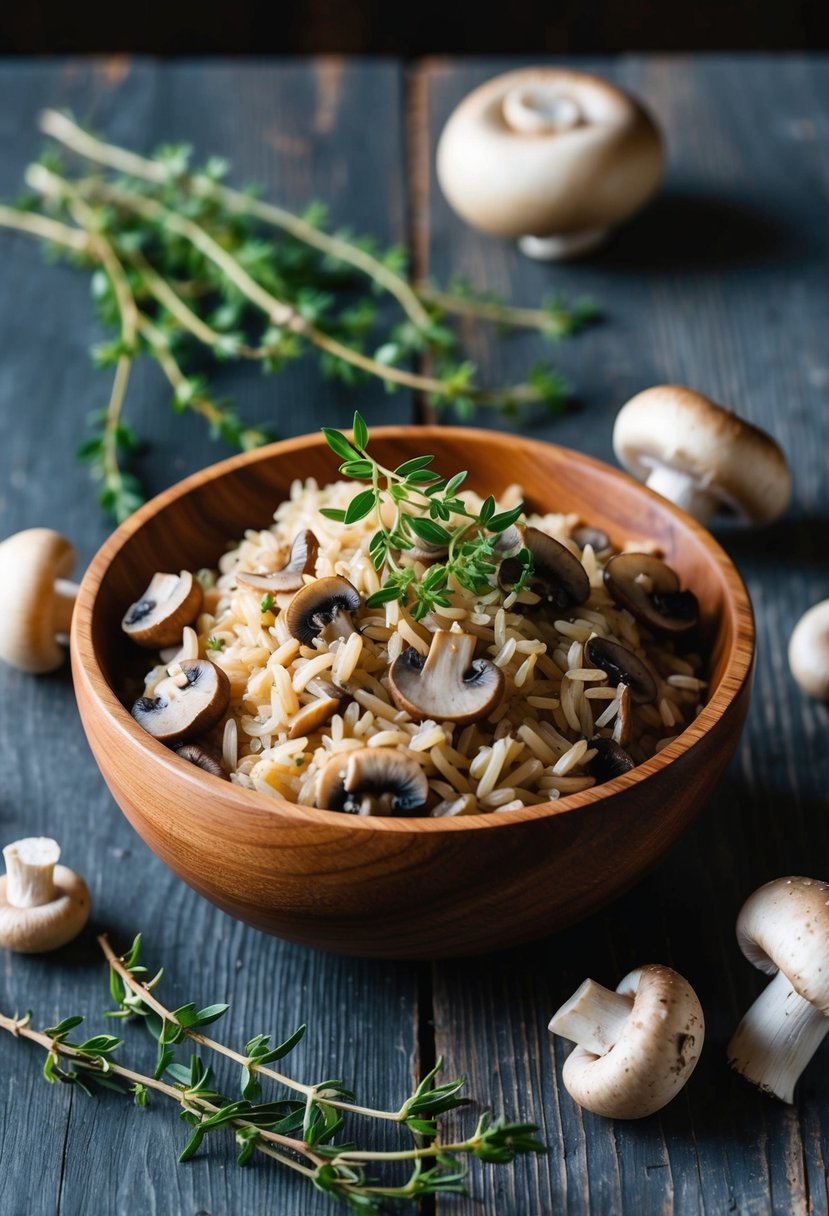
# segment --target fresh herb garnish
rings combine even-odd
[[[92,293],[99,318],[115,336],[93,348],[95,366],[113,369],[113,384],[108,406],[92,415],[93,433],[78,451],[101,484],[100,503],[120,521],[140,503],[143,490],[127,466],[140,441],[123,416],[131,370],[139,354],[150,354],[172,387],[174,412],[194,412],[205,420],[212,436],[247,450],[271,438],[267,428],[246,423],[230,403],[216,398],[207,379],[187,367],[207,350],[217,361],[255,361],[269,374],[315,349],[325,373],[351,385],[374,375],[391,391],[403,385],[417,391],[436,410],[449,409],[464,420],[481,405],[512,413],[526,405],[561,411],[569,390],[559,373],[545,365],[530,370],[523,383],[492,389],[479,385],[475,366],[461,356],[456,333],[445,323],[448,315],[470,316],[506,328],[531,328],[554,341],[575,333],[595,317],[593,308],[582,301],[570,307],[558,297],[535,309],[514,308],[462,285],[449,292],[410,283],[406,275],[406,254],[399,246],[380,253],[371,241],[324,231],[325,209],[314,203],[302,217],[223,183],[228,165],[214,156],[201,169],[190,167],[190,149],[182,145],[164,146],[150,159],[98,139],[66,115],[48,109],[41,117],[42,130],[84,163],[78,174],[69,173],[61,155],[50,149],[25,175],[34,195],[14,207],[0,205],[0,225],[38,236],[51,251],[92,272]],[[375,294],[389,292],[403,312],[402,319],[383,332]],[[367,276],[372,290],[355,298],[353,275]]]
[[[321,514],[340,523],[353,524],[374,513],[378,526],[368,545],[374,568],[386,574],[381,588],[366,599],[366,607],[377,607],[397,600],[410,607],[414,619],[421,620],[436,606],[451,606],[451,579],[474,594],[491,590],[500,559],[495,551],[500,537],[522,517],[523,504],[499,513],[493,496],[486,497],[477,513],[470,511],[458,492],[468,474],[464,470],[446,479],[429,467],[435,459],[431,454],[413,458],[390,470],[368,454],[369,430],[362,416],[355,411],[351,438],[336,429],[322,428],[330,448],[341,459],[340,472],[351,479],[370,482],[372,487],[356,494],[346,509],[324,508]],[[399,555],[424,545],[432,547],[434,560],[420,582],[411,566],[399,563]],[[522,590],[532,572],[532,554],[523,545],[515,555],[521,571],[513,589]],[[385,502],[394,505],[394,521],[388,526],[382,509]]]
[[[274,596],[268,591],[260,602],[260,610],[263,614],[269,612],[273,608],[275,601]]]
[[[223,650],[226,644],[226,639],[210,636],[206,643],[206,650],[213,651],[219,651]]]
[[[508,1164],[520,1155],[547,1151],[535,1137],[536,1125],[495,1120],[485,1111],[468,1137],[441,1140],[441,1116],[467,1103],[460,1095],[464,1079],[438,1083],[440,1060],[394,1112],[359,1105],[339,1080],[300,1083],[271,1066],[291,1053],[306,1032],[304,1024],[282,1042],[274,1045],[269,1034],[254,1035],[240,1053],[205,1035],[205,1028],[222,1017],[229,1007],[224,1002],[200,1008],[192,1002],[171,1011],[154,994],[163,972],[151,977],[140,961],[140,934],[124,957],[117,957],[104,936],[98,939],[109,965],[110,994],[116,1007],[106,1015],[118,1019],[139,1018],[157,1045],[155,1067],[145,1074],[121,1064],[116,1056],[123,1040],[104,1033],[76,1043],[68,1037],[84,1020],[77,1014],[39,1032],[31,1027],[31,1014],[14,1018],[0,1013],[0,1029],[40,1045],[47,1052],[42,1072],[47,1082],[73,1084],[89,1095],[92,1085],[131,1095],[139,1109],[147,1106],[151,1094],[159,1093],[175,1101],[191,1134],[178,1160],[186,1161],[195,1155],[206,1136],[226,1128],[235,1134],[239,1166],[245,1166],[256,1151],[305,1176],[317,1189],[363,1213],[386,1212],[388,1199],[415,1201],[427,1195],[466,1193],[464,1160],[470,1157],[497,1164]],[[354,1142],[331,1143],[351,1117],[395,1122],[412,1136],[413,1146],[391,1151],[360,1150]],[[236,1065],[240,1097],[229,1097],[211,1067],[196,1053],[185,1064],[175,1057],[186,1041]],[[293,1096],[262,1101],[262,1084],[266,1079]],[[372,1175],[376,1170],[393,1171],[400,1162],[411,1172],[400,1182]]]

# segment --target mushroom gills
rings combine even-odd
[[[337,637],[346,637],[355,631],[350,615],[362,606],[362,598],[354,586],[346,579],[340,576],[328,576],[307,584],[298,591],[285,610],[285,623],[290,633],[304,645],[310,645],[318,636],[329,642]]]
[[[319,778],[317,803],[320,808],[367,816],[404,814],[424,805],[429,793],[428,779],[418,762],[398,749],[378,748],[359,749],[333,756],[326,765]]]
[[[212,774],[225,780],[230,780],[221,759],[215,752],[197,743],[183,743],[172,748],[181,758]]]
[[[431,719],[466,724],[480,719],[492,711],[500,701],[505,683],[503,673],[487,660],[473,658],[477,640],[474,636],[458,631],[437,630],[433,636],[427,657],[408,647],[393,663],[389,672],[389,686],[393,701],[416,721]]]

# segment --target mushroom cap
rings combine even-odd
[[[321,808],[365,815],[403,814],[425,804],[429,791],[428,780],[420,764],[410,755],[399,749],[371,747],[342,752],[333,756],[323,768],[318,785],[317,805]]]
[[[140,598],[129,607],[122,620],[122,629],[136,644],[153,649],[180,643],[183,629],[194,621],[201,610],[203,599],[203,588],[191,572],[182,570],[179,574],[157,572]]]
[[[704,1016],[696,994],[684,978],[666,966],[653,964],[640,967],[628,974],[617,987],[617,993],[633,997],[631,1012],[617,1041],[604,1055],[598,1056],[578,1045],[564,1062],[561,1079],[575,1101],[592,1112],[610,1118],[631,1119],[645,1117],[663,1108],[684,1085],[697,1063],[704,1040]]]
[[[625,683],[630,690],[630,695],[634,704],[642,704],[655,700],[657,693],[656,683],[651,672],[645,664],[633,651],[619,643],[596,635],[587,641],[584,652],[587,665],[606,671],[613,684]]]
[[[222,669],[207,659],[183,660],[179,665],[181,677],[175,673],[156,684],[154,697],[141,697],[134,704],[131,711],[134,718],[147,732],[160,741],[171,745],[194,739],[211,728],[224,714],[230,699],[230,681]]]
[[[603,573],[604,584],[612,599],[625,608],[642,624],[659,634],[680,635],[695,629],[699,619],[698,602],[692,592],[680,590],[680,579],[674,569],[651,554],[636,552],[623,552],[612,557],[607,561]]]
[[[742,521],[758,525],[773,521],[785,511],[791,496],[791,475],[783,450],[770,435],[696,391],[678,384],[654,386],[634,396],[617,414],[613,434],[613,448],[619,462],[639,480],[646,480],[656,466],[664,466],[691,476],[706,493],[716,498]]]
[[[617,224],[638,209],[656,189],[664,169],[660,136],[652,119],[631,96],[603,79],[579,72],[539,65],[506,73],[487,81],[464,99],[450,117],[440,137],[437,152],[437,178],[451,206],[473,227],[501,236],[561,234]]]
[[[54,670],[62,664],[66,651],[56,642],[54,612],[54,583],[57,578],[68,578],[75,564],[75,550],[67,540],[55,531],[45,528],[31,528],[9,537],[0,544],[0,658],[16,668],[30,673],[41,674]]]
[[[307,528],[297,533],[292,544],[287,562],[280,570],[262,573],[242,571],[237,571],[236,576],[237,582],[253,589],[268,592],[296,591],[304,585],[304,574],[313,573],[320,544],[315,534]]]
[[[55,897],[49,903],[23,908],[9,904],[6,897],[7,875],[0,876],[0,945],[19,953],[41,953],[59,948],[77,936],[86,924],[91,910],[91,901],[88,889],[83,879],[70,869],[59,864],[53,870]]]
[[[820,700],[829,701],[829,599],[817,603],[805,613],[796,624],[789,641],[788,658],[792,674],[799,685],[807,694]]]
[[[590,596],[589,576],[580,560],[563,544],[541,530],[531,526],[520,526],[518,530],[524,545],[533,557],[533,572],[529,580],[530,589],[541,597],[541,604],[551,604],[555,610],[562,611],[585,602]],[[499,581],[503,587],[517,582],[523,569],[518,558],[508,557],[500,564]]]
[[[595,750],[596,754],[588,765],[588,771],[599,785],[612,780],[635,767],[633,759],[615,740],[597,735],[590,739],[589,746],[591,750]]]
[[[798,994],[821,1011],[825,1016],[829,1016],[829,884],[809,878],[795,876],[776,879],[758,888],[745,902],[738,916],[736,928],[738,945],[750,963],[768,975],[781,971]]]
[[[413,648],[407,649],[393,662],[389,671],[389,686],[393,701],[416,721],[433,720],[465,724],[476,721],[492,711],[501,699],[505,682],[503,672],[488,660],[474,658],[476,637],[459,631],[437,630],[433,635],[426,658]]]

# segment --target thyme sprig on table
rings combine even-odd
[[[155,993],[163,971],[151,977],[140,961],[141,935],[124,956],[117,956],[104,935],[98,939],[110,967],[110,991],[115,1007],[105,1015],[117,1019],[139,1019],[158,1045],[153,1072],[138,1072],[121,1063],[116,1055],[124,1041],[104,1033],[76,1043],[68,1037],[84,1020],[75,1014],[39,1032],[31,1027],[31,1014],[14,1018],[0,1013],[0,1029],[40,1045],[46,1052],[42,1073],[49,1083],[73,1084],[89,1095],[93,1085],[132,1095],[137,1107],[146,1107],[153,1092],[174,1100],[181,1108],[180,1117],[192,1130],[178,1160],[189,1161],[207,1136],[224,1129],[232,1130],[239,1148],[238,1165],[248,1165],[255,1151],[306,1177],[317,1188],[362,1213],[381,1213],[387,1200],[415,1200],[428,1195],[466,1193],[464,1160],[471,1157],[496,1164],[509,1164],[519,1155],[547,1151],[535,1137],[536,1125],[495,1120],[484,1111],[469,1137],[443,1141],[439,1122],[444,1114],[466,1104],[459,1095],[464,1079],[438,1083],[439,1061],[395,1112],[358,1105],[339,1079],[304,1084],[271,1067],[292,1052],[306,1031],[303,1024],[283,1042],[274,1045],[269,1034],[256,1034],[239,1052],[205,1035],[204,1029],[222,1017],[229,1007],[222,1002],[199,1009],[193,1002],[168,1010]],[[354,1142],[333,1143],[348,1117],[356,1116],[396,1123],[411,1133],[412,1145],[398,1150],[360,1150]],[[195,1053],[185,1063],[175,1057],[186,1042],[233,1062],[239,1069],[239,1098],[225,1093],[211,1066]],[[394,1170],[396,1162],[409,1165],[409,1176],[399,1183],[370,1175],[367,1170]],[[262,1083],[266,1078],[293,1096],[262,1101]]]
[[[355,411],[351,438],[336,429],[322,428],[330,448],[342,461],[339,473],[355,480],[369,482],[371,487],[357,493],[346,509],[323,508],[321,514],[337,522],[350,525],[374,514],[378,526],[368,545],[374,568],[385,575],[382,587],[365,600],[370,609],[398,600],[409,607],[415,620],[422,620],[435,606],[449,606],[452,580],[473,593],[490,591],[498,564],[495,551],[500,537],[522,517],[524,504],[499,512],[493,495],[486,498],[477,512],[471,511],[458,493],[468,474],[462,471],[446,479],[429,467],[435,458],[432,454],[411,458],[392,470],[380,464],[368,453],[370,432],[362,415]],[[399,554],[416,549],[419,542],[432,547],[434,560],[420,580],[412,566],[399,564]],[[534,571],[530,549],[513,545],[519,573],[512,590],[521,591]],[[393,507],[393,521],[388,524],[383,508],[387,503]]]
[[[527,404],[561,410],[569,389],[555,369],[542,365],[531,369],[523,383],[492,389],[479,384],[475,366],[463,356],[447,316],[468,316],[509,328],[531,328],[554,342],[578,332],[596,315],[590,304],[552,299],[539,308],[515,308],[463,285],[452,291],[412,284],[406,276],[406,254],[399,246],[381,252],[373,241],[325,229],[325,209],[315,203],[301,216],[224,183],[228,165],[216,156],[194,169],[187,145],[167,145],[148,158],[95,137],[67,115],[47,109],[40,126],[56,143],[25,174],[33,194],[15,207],[0,205],[0,225],[35,235],[55,253],[92,272],[92,295],[100,321],[115,335],[92,350],[95,366],[114,370],[109,405],[91,414],[92,434],[79,451],[101,483],[100,503],[121,520],[141,501],[141,487],[128,466],[140,441],[123,415],[131,371],[138,356],[147,354],[158,363],[172,390],[174,411],[201,415],[213,436],[246,450],[270,439],[269,429],[244,422],[230,402],[216,398],[206,371],[211,362],[252,361],[271,374],[315,349],[324,373],[352,385],[376,376],[390,392],[403,385],[421,394],[435,410],[448,410],[466,419],[480,406],[512,412]],[[403,312],[392,325],[378,309],[377,294],[389,294]],[[355,276],[369,279],[370,293],[355,292]]]

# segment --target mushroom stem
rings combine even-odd
[[[26,838],[3,847],[3,854],[6,865],[6,902],[14,907],[23,908],[37,907],[51,903],[57,896],[54,880],[54,869],[60,857],[60,849],[55,840],[48,838]]]
[[[655,464],[646,481],[648,487],[684,510],[703,524],[707,524],[716,512],[719,505],[717,497],[701,486],[699,479],[683,471],[661,464]]]
[[[60,578],[55,580],[54,587],[53,616],[53,627],[56,635],[68,635],[70,630],[72,614],[80,585],[70,580]]]
[[[796,1083],[829,1030],[829,1020],[819,1009],[797,993],[784,973],[779,970],[771,982],[745,1014],[729,1044],[727,1051],[729,1062],[734,1069],[762,1090],[791,1105]]]
[[[593,228],[555,235],[543,236],[525,235],[518,238],[518,247],[525,255],[536,260],[553,261],[561,261],[577,257],[600,245],[607,238],[610,228]]]
[[[571,1040],[587,1051],[598,1056],[604,1056],[619,1039],[633,1009],[634,997],[620,994],[605,987],[588,978],[553,1016],[549,1024],[550,1032]]]

